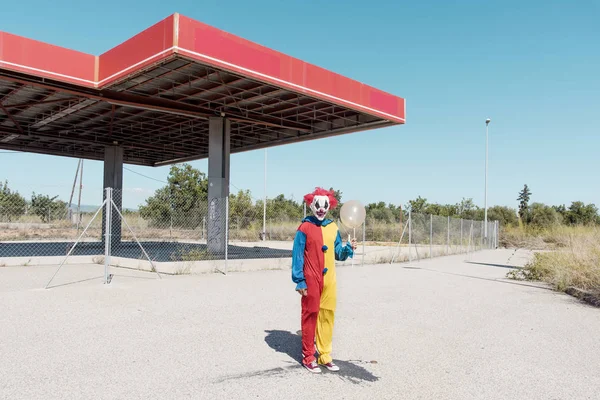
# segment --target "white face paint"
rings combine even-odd
[[[312,202],[310,207],[314,215],[321,221],[323,221],[330,207],[330,202],[328,196],[315,196]]]

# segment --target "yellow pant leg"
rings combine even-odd
[[[316,334],[316,345],[319,355],[318,364],[326,364],[332,361],[331,353],[332,351],[332,341],[334,322],[334,311],[321,308],[318,315]]]

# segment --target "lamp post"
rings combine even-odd
[[[263,241],[266,241],[266,215],[267,193],[267,149],[265,149],[264,158],[264,191],[263,212],[263,233],[262,237]]]
[[[487,206],[487,189],[488,167],[488,126],[492,119],[488,118],[486,120],[486,145],[485,168],[485,188],[484,211],[484,238],[486,245],[488,242],[488,229]]]

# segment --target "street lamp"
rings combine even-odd
[[[486,120],[486,147],[485,170],[485,188],[484,211],[484,238],[486,245],[488,242],[488,229],[487,206],[487,188],[488,166],[488,126],[492,119],[488,118]]]

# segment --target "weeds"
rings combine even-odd
[[[500,246],[508,248],[526,248],[532,250],[553,250],[568,247],[572,238],[577,237],[592,236],[597,233],[598,228],[594,227],[578,226],[557,226],[550,228],[539,228],[527,226],[516,226],[518,227],[508,226],[502,230],[500,237]]]
[[[573,287],[594,292],[600,292],[600,229],[592,227],[560,227],[548,230],[538,231],[539,243],[543,243],[545,248],[553,251],[535,253],[533,259],[521,270],[508,272],[507,277],[512,279],[544,281],[552,285],[556,290],[565,291],[569,288]],[[521,238],[534,238],[532,231],[523,232]],[[513,232],[512,238],[520,237]],[[528,247],[524,245],[520,247]]]

